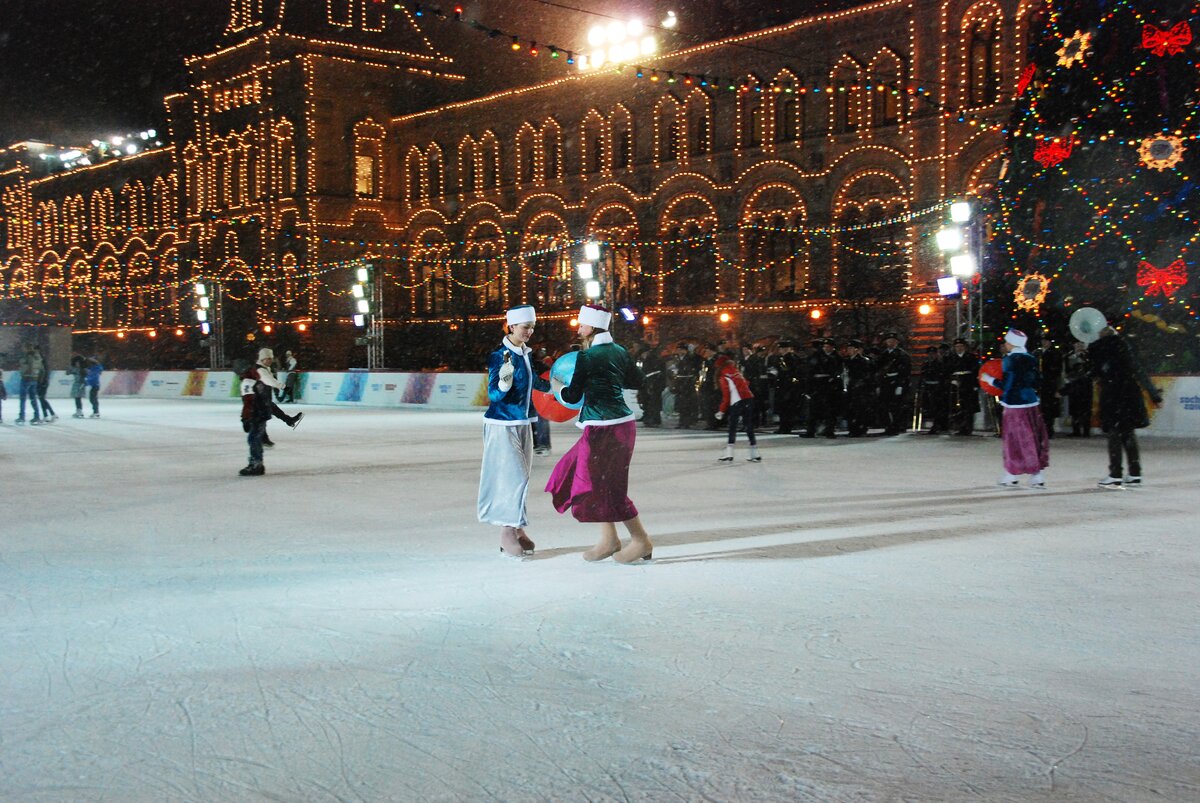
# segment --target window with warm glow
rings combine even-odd
[[[360,155],[355,157],[355,184],[356,194],[360,196],[370,196],[375,194],[375,166],[374,159],[369,156]]]

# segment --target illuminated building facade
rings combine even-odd
[[[267,0],[231,0],[226,48],[188,60],[190,87],[166,99],[169,146],[39,178],[19,159],[0,160],[0,281],[4,295],[39,315],[66,318],[77,331],[128,331],[195,324],[189,285],[198,279],[222,284],[225,333],[232,343],[268,324],[324,333],[327,343],[352,342],[350,279],[356,266],[370,263],[388,336],[438,325],[462,331],[516,303],[535,303],[550,321],[564,321],[583,298],[574,268],[586,239],[604,243],[598,271],[606,302],[636,306],[663,338],[716,330],[715,314],[728,311],[741,337],[795,330],[792,322],[820,309],[829,321],[852,309],[892,310],[892,324],[906,328],[945,262],[932,243],[949,199],[978,193],[994,182],[1001,164],[1003,123],[1019,76],[1031,3],[1014,0],[882,0],[807,17],[777,27],[656,56],[617,71],[578,72],[565,65],[562,79],[447,104],[447,93],[463,94],[463,77],[425,34],[410,4],[334,0],[308,8]]]

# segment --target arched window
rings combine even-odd
[[[479,156],[482,163],[482,181],[483,189],[497,189],[500,185],[500,150],[498,140],[494,132],[490,131],[485,132],[479,143]]]
[[[900,60],[893,52],[885,50],[878,55],[871,66],[870,96],[872,126],[876,127],[894,125],[901,122],[902,110],[900,89],[903,82],[903,72]]]
[[[743,81],[738,96],[739,143],[742,148],[756,148],[763,146],[765,127],[765,114],[759,80],[752,76],[748,79]]]
[[[427,150],[427,169],[428,193],[430,198],[440,198],[444,193],[444,173],[442,152],[439,146],[435,143],[429,146]]]
[[[861,121],[860,94],[862,87],[860,66],[851,59],[844,57],[832,74],[830,85],[833,91],[831,97],[831,131],[836,134],[855,132],[859,129]]]
[[[467,136],[460,143],[458,157],[459,189],[461,194],[470,194],[478,191],[477,161],[476,145],[474,140],[471,136]]]
[[[655,136],[657,145],[656,152],[657,161],[661,163],[673,162],[678,158],[680,150],[680,104],[673,96],[667,95],[660,100],[655,110]]]
[[[687,129],[687,156],[692,157],[706,156],[713,151],[712,137],[712,117],[711,100],[704,92],[697,88],[692,91],[686,99],[684,107]]]
[[[581,128],[582,171],[583,175],[601,173],[604,169],[606,148],[604,120],[598,112],[593,109],[588,112],[583,121]]]
[[[360,198],[381,199],[383,194],[382,167],[382,159],[386,132],[382,126],[369,118],[356,124],[353,131],[354,141],[354,185],[355,195]]]
[[[273,135],[274,157],[273,161],[272,184],[272,191],[281,197],[290,197],[296,193],[296,157],[292,124],[287,119],[279,122],[274,126]]]
[[[964,19],[965,58],[967,71],[968,105],[974,107],[991,105],[999,101],[1001,84],[1000,67],[1000,16],[997,12],[984,16]]]
[[[612,162],[614,169],[627,169],[633,164],[634,136],[632,118],[628,110],[622,105],[617,105],[609,116],[609,123],[612,152]]]
[[[555,119],[547,119],[542,127],[541,136],[544,157],[545,177],[546,181],[558,181],[561,177],[561,128]]]
[[[419,148],[411,146],[405,159],[405,177],[406,197],[411,205],[418,205],[423,201],[427,192],[427,180],[425,174],[425,157]]]
[[[527,123],[518,131],[516,140],[517,158],[517,184],[530,184],[534,182],[537,176],[536,154],[537,136],[532,126]]]

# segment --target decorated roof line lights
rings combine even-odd
[[[890,91],[897,97],[903,92],[922,99],[944,114],[957,117],[958,121],[975,125],[1000,126],[989,120],[968,119],[969,110],[954,109],[937,101],[932,90],[925,86],[938,86],[938,81],[907,81],[905,87],[894,87],[886,80],[895,76],[880,73],[877,80],[855,85],[834,87],[817,83],[799,83],[769,84],[765,91],[762,82],[751,82],[743,78],[730,78],[708,74],[637,66],[635,58],[614,64],[606,71],[622,73],[632,68],[636,71],[636,78],[648,77],[651,82],[663,81],[668,84],[678,83],[746,92],[760,92],[768,91],[805,94],[832,94],[836,92],[859,91],[865,87],[868,91]],[[576,64],[576,56],[583,52],[538,41],[534,38],[484,24],[474,19],[465,19],[463,4],[455,3],[448,12],[442,6],[430,3],[398,2],[392,0],[391,5],[396,9],[409,8],[415,17],[433,16],[443,20],[452,20],[472,28],[490,38],[509,41],[513,52],[524,52],[536,59],[544,50],[551,59],[563,58],[567,65]],[[822,64],[801,72],[826,71],[827,65]],[[389,0],[374,0],[383,4]]]

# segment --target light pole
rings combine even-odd
[[[356,339],[356,344],[367,346],[367,369],[373,370],[383,367],[384,341],[382,315],[382,283],[375,280],[372,263],[367,263],[357,268],[355,276],[357,282],[350,287],[355,306],[353,318],[355,326],[366,329],[365,335]]]
[[[221,311],[222,307],[223,289],[220,283],[214,281],[211,293],[205,282],[195,282],[193,288],[195,303],[195,313],[203,338],[200,344],[209,346],[210,370],[218,370],[224,367],[225,362],[222,319]]]
[[[938,248],[947,256],[951,275],[967,287],[967,312],[965,322],[962,315],[962,292],[958,293],[956,305],[956,330],[958,336],[982,346],[982,299],[980,291],[982,286],[977,255],[978,248],[976,226],[970,226],[974,211],[971,202],[957,201],[950,205],[950,224],[938,231],[936,237]]]
[[[601,260],[602,254],[601,244],[595,241],[590,240],[585,242],[583,248],[585,261],[576,264],[577,277],[584,282],[584,293],[589,302],[604,300],[608,295],[607,291],[608,279]]]

